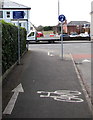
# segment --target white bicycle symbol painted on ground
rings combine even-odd
[[[79,99],[79,95],[82,93],[78,91],[62,90],[58,90],[53,92],[41,91],[37,91],[38,94],[40,94],[40,97],[47,97],[48,99],[48,97],[52,98],[57,101],[71,102],[83,102],[84,100],[80,98]]]

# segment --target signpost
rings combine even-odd
[[[62,61],[63,59],[63,23],[66,19],[66,17],[62,14],[61,16],[60,14],[58,18],[61,23],[61,51]]]
[[[25,13],[23,12],[25,11],[13,11],[13,19],[19,19],[24,18]]]
[[[24,14],[25,16],[24,11],[13,11],[13,18],[16,19],[17,19],[18,23],[18,64],[20,64],[20,31],[19,20],[23,18],[24,18]]]

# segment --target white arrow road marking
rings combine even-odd
[[[19,94],[19,92],[24,92],[21,82],[16,88],[11,91],[14,92],[14,93],[8,104],[5,109],[3,113],[4,114],[11,114],[15,104],[18,96]]]
[[[48,51],[48,56],[54,56],[53,51],[49,52]]]
[[[82,61],[82,63],[87,62],[92,62],[90,60],[86,59]]]

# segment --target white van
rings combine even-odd
[[[37,41],[37,36],[36,38],[37,33],[38,32],[34,31],[31,30],[27,35],[27,41]]]

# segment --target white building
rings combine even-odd
[[[91,3],[91,24],[90,31],[91,39],[93,42],[93,0]]]
[[[2,0],[2,8],[0,8],[0,19],[2,19],[6,21],[7,22],[13,23],[14,25],[18,25],[18,19],[16,18],[19,18],[20,15],[19,24],[20,26],[26,28],[27,32],[31,31],[30,30],[31,24],[29,21],[29,16],[31,8],[17,3],[7,0]]]

